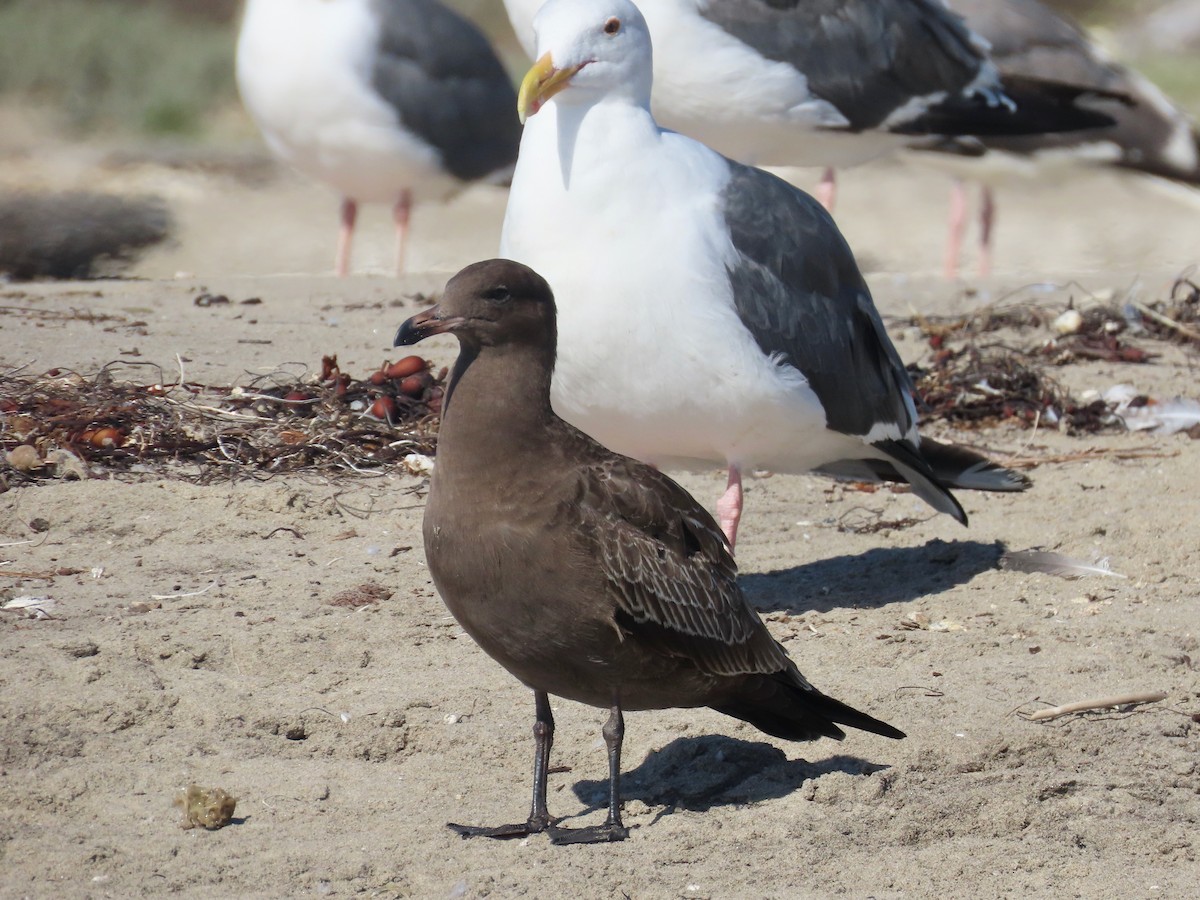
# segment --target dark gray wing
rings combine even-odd
[[[1095,88],[1119,90],[1124,86],[1112,68],[1088,52],[1079,52],[1091,43],[1079,27],[1063,18],[1036,0],[949,0],[950,6],[966,20],[969,26],[989,42],[991,58],[1002,71]]]
[[[790,64],[807,77],[810,92],[835,106],[856,130],[878,127],[888,116],[914,98],[942,92],[957,96],[973,82],[986,61],[961,19],[936,0],[708,0],[700,5],[700,14],[769,59]]]
[[[737,257],[727,269],[737,313],[764,353],[777,356],[803,374],[824,408],[830,429],[863,437],[878,423],[895,423],[903,435],[914,423],[906,398],[913,392],[913,384],[885,330],[851,251],[830,216],[813,198],[769,173],[730,161],[731,177],[721,196],[722,211]]]
[[[687,658],[702,671],[715,675],[773,674],[794,668],[784,651],[772,638],[736,583],[736,566],[717,522],[682,487],[655,469],[628,458],[618,456],[597,446],[597,460],[582,470],[578,512],[580,528],[602,570],[617,606],[617,624],[665,655]]]
[[[1120,95],[1134,102],[1088,100],[1115,120],[1112,127],[1073,133],[1011,138],[987,138],[984,145],[1017,153],[1029,153],[1056,148],[1069,148],[1104,140],[1118,146],[1121,155],[1116,165],[1192,184],[1200,184],[1200,135],[1184,113],[1164,105],[1161,98],[1147,96],[1143,81],[1127,69],[1106,59],[1082,29],[1036,0],[950,0],[954,9],[965,16],[971,27],[992,43],[992,57],[1005,78],[1021,78],[1070,86],[1082,91]],[[1190,154],[1179,149],[1191,146]]]
[[[478,179],[511,166],[516,160],[521,130],[516,111],[516,96],[510,80],[486,38],[474,25],[435,0],[372,0],[381,26],[380,42],[372,73],[372,85],[396,110],[403,124],[441,152],[444,164],[453,175],[464,180]]]
[[[829,214],[813,198],[767,172],[727,161],[733,171],[722,195],[725,219],[737,257],[727,268],[736,312],[762,350],[801,371],[821,403],[829,429],[864,438],[876,425],[895,425],[900,433],[894,438],[873,440],[872,446],[889,457],[887,461],[848,459],[822,466],[820,471],[834,476],[906,481],[922,499],[966,525],[966,513],[922,457],[919,444],[906,437],[915,420],[910,398],[915,388],[886,331],[851,252]]]
[[[855,131],[881,127],[894,112],[903,111],[896,121],[887,122],[887,130],[909,135],[949,135],[1024,134],[1071,130],[1112,124],[1106,113],[1076,105],[1081,92],[1057,85],[1004,82],[1002,93],[990,87],[972,86],[989,63],[984,45],[959,16],[938,0],[708,0],[700,9],[700,14],[769,59],[790,64],[806,77],[810,92],[835,106]],[[910,102],[925,97],[925,103]]]

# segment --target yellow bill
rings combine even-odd
[[[522,80],[518,97],[518,113],[520,122],[524,124],[528,117],[537,113],[546,101],[566,87],[574,76],[583,66],[578,65],[558,70],[553,63],[549,52],[538,59]]]

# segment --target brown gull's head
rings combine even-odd
[[[494,259],[470,264],[450,279],[437,305],[410,318],[400,326],[394,341],[395,346],[416,344],[433,334],[453,333],[462,343],[479,347],[513,344],[553,345],[556,334],[556,316],[553,295],[547,282],[529,267],[509,260]]]

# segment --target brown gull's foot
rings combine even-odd
[[[526,822],[502,825],[494,827],[470,826],[453,823],[447,823],[447,827],[464,839],[474,837],[487,837],[497,839],[510,839],[524,837],[542,832],[555,830],[553,826],[548,819],[538,819],[532,818]]]

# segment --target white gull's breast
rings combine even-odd
[[[621,118],[629,109],[594,108],[587,116],[570,157],[569,184],[563,182],[556,121],[558,106],[552,102],[527,124],[504,227],[500,254],[531,266],[545,276],[555,293],[559,312],[559,347],[552,399],[559,414],[612,449],[664,466],[738,465],[802,471],[844,455],[847,437],[827,431],[821,406],[799,371],[766,357],[740,321],[733,305],[725,266],[735,255],[720,209],[720,192],[729,179],[728,163],[706,148],[668,132],[660,137],[643,126],[625,132]],[[603,133],[603,143],[588,137]]]

